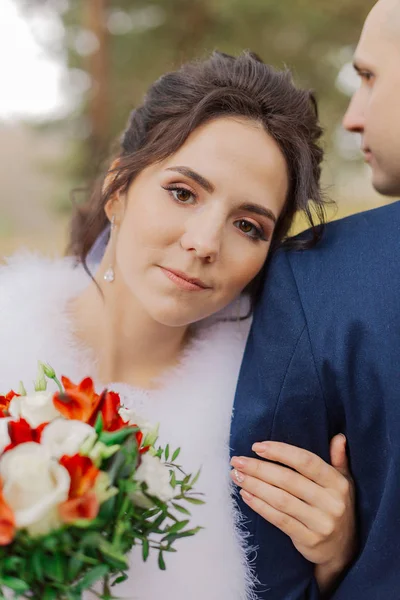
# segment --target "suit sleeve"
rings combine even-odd
[[[284,252],[276,255],[270,266],[262,296],[256,310],[241,370],[236,394],[232,430],[231,445],[233,455],[252,456],[251,446],[255,441],[277,440],[305,448],[320,455],[326,461],[329,456],[330,429],[324,399],[315,367],[307,326],[291,270]],[[318,600],[320,596],[316,582],[313,576],[314,568],[295,548],[290,538],[256,514],[238,498],[243,513],[250,543],[255,549],[253,565],[258,579],[257,597],[261,600]]]

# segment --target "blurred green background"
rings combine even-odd
[[[350,64],[364,19],[375,2],[367,0],[183,0],[0,0],[0,182],[0,257],[23,245],[53,253],[64,250],[71,204],[71,190],[76,189],[75,201],[83,200],[87,189],[114,147],[132,108],[140,102],[148,85],[164,72],[175,68],[188,59],[205,55],[215,49],[235,54],[249,48],[277,67],[290,67],[298,84],[315,89],[319,102],[321,120],[325,130],[324,144],[326,155],[323,180],[326,192],[338,204],[329,217],[336,218],[388,202],[372,191],[368,168],[363,163],[357,137],[346,134],[341,127],[341,118],[358,81]]]

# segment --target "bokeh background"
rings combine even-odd
[[[53,254],[64,251],[72,206],[71,191],[76,190],[75,201],[83,201],[88,188],[113,148],[132,108],[138,104],[149,84],[167,70],[175,69],[185,60],[204,55],[215,49],[235,54],[249,48],[277,67],[291,67],[296,83],[316,90],[325,134],[324,143],[326,154],[323,180],[326,192],[337,204],[330,210],[330,218],[336,218],[383,204],[388,201],[372,191],[368,169],[362,160],[359,140],[341,129],[341,118],[358,81],[350,63],[364,19],[374,3],[369,0],[9,0],[0,0],[0,258],[23,246]]]

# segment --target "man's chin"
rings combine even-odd
[[[383,196],[400,198],[400,178],[394,179],[390,179],[379,174],[373,174],[372,183],[373,186],[376,191]]]

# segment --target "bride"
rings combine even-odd
[[[235,58],[215,52],[207,61],[186,64],[178,71],[165,75],[150,88],[142,106],[133,112],[122,140],[120,153],[111,165],[100,191],[74,217],[71,228],[70,257],[54,260],[21,254],[12,258],[0,270],[0,391],[34,379],[38,359],[50,362],[58,374],[65,374],[76,381],[91,375],[99,388],[105,385],[120,393],[124,404],[152,422],[160,422],[161,439],[182,447],[182,460],[188,472],[203,468],[197,488],[205,494],[206,505],[193,507],[192,524],[205,527],[195,537],[183,540],[176,553],[167,557],[167,572],[159,572],[155,556],[143,564],[139,547],[130,554],[130,578],[115,590],[119,597],[131,599],[243,600],[256,597],[252,591],[254,580],[245,539],[232,497],[228,442],[234,392],[260,276],[270,250],[285,238],[295,215],[302,210],[311,220],[310,198],[321,213],[323,206],[319,188],[321,151],[317,144],[320,133],[314,103],[309,93],[295,88],[288,74],[276,72],[249,52]],[[352,558],[354,519],[351,497],[343,497],[346,513],[329,534],[318,562],[330,568],[328,557],[334,556],[343,569]],[[108,231],[106,249],[99,264],[87,257],[90,249],[101,232]],[[323,589],[327,584],[326,573],[320,568],[317,575]],[[308,536],[295,542],[307,552]]]

